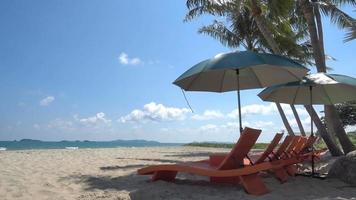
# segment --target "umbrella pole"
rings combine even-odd
[[[242,126],[241,111],[240,96],[240,86],[239,73],[239,69],[236,69],[237,85],[237,93],[238,107],[238,111],[239,125],[239,129],[241,135],[243,129]]]
[[[315,173],[314,158],[314,146],[312,143],[312,157],[311,161],[312,169],[312,176],[313,178]],[[310,104],[312,107],[312,86],[309,86],[310,96]],[[314,135],[313,130],[313,120],[311,115],[311,137],[315,136]]]

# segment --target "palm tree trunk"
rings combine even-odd
[[[289,135],[295,135],[291,127],[281,106],[279,103],[276,103],[277,108],[279,112],[283,122],[286,128]]]
[[[299,3],[302,8],[303,14],[307,22],[314,56],[315,61],[318,72],[326,72],[325,58],[325,54],[323,50],[323,45],[319,42],[322,38],[318,37],[318,33],[322,35],[322,26],[320,18],[319,22],[316,26],[315,19],[316,17],[318,22],[318,17],[319,16],[315,17],[313,8],[308,0],[299,0]],[[337,136],[342,147],[344,151],[344,153],[348,153],[350,151],[355,150],[355,146],[354,146],[343,128],[337,112],[334,112],[335,108],[333,105],[324,106],[326,120],[329,131],[334,131],[336,136]],[[321,27],[318,32],[317,27]]]
[[[322,22],[320,13],[319,8],[319,6],[315,7],[314,6],[314,11],[316,19],[317,28],[319,41],[319,44],[322,56],[321,54],[321,56],[325,59],[324,42],[323,37],[323,33]]]
[[[264,17],[261,16],[261,12],[262,12],[256,0],[251,0],[252,4],[252,12],[251,12],[256,23],[260,31],[264,37],[271,48],[273,52],[280,55],[281,51],[278,45],[274,39],[273,36],[272,32],[270,30],[266,25]],[[275,103],[283,122],[287,130],[289,135],[294,135],[294,133],[283,110],[280,104],[279,103]]]
[[[313,49],[313,54],[318,72],[326,72],[325,61],[325,56],[323,57],[321,49],[319,43],[317,27],[315,20],[313,8],[311,4],[310,4],[308,0],[299,0],[299,3],[302,8],[303,14],[307,22],[312,45]]]
[[[337,136],[345,154],[346,154],[356,149],[352,142],[350,140],[345,131],[345,130],[341,124],[342,124],[341,120],[334,106],[327,105],[329,106],[325,106],[326,111],[325,109],[326,120],[332,120],[327,124],[332,124],[332,126],[330,127],[335,134],[336,132],[336,136]]]
[[[306,136],[304,129],[298,114],[296,109],[294,105],[290,104],[292,105],[290,105],[292,110],[297,123],[299,128],[300,132],[301,135]]]
[[[322,122],[318,116],[316,111],[315,110],[311,105],[305,105],[304,107],[312,118],[314,123],[316,126],[318,130],[320,135],[323,139],[329,149],[330,152],[332,156],[340,156],[343,154],[339,148],[337,146],[333,140],[331,136],[327,131],[325,127]]]

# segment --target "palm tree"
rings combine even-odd
[[[289,11],[293,9],[289,6],[293,6],[293,1],[287,0],[260,2],[256,0],[236,0],[232,1],[218,0],[187,0],[187,7],[190,9],[185,20],[190,20],[204,13],[208,13],[214,15],[225,16],[229,13],[241,13],[241,10],[246,9],[248,10],[259,31],[268,45],[267,49],[276,54],[283,54],[283,46],[278,44],[275,38],[281,35],[276,29],[271,28],[281,24],[288,28],[293,27],[288,22],[295,20],[293,28],[299,28],[304,24],[300,22],[300,18],[294,17],[289,21],[282,19],[290,16]],[[307,110],[317,126],[320,133],[328,147],[333,155],[341,155],[341,152],[335,143],[327,132],[320,119],[316,114],[315,110],[311,107],[306,109]],[[287,119],[279,103],[276,103],[278,109],[282,118],[282,120],[290,134],[293,134]],[[264,19],[267,15],[271,20],[267,21]],[[291,105],[293,109],[295,107]],[[221,40],[222,37],[218,38]]]
[[[313,48],[313,52],[317,70],[319,72],[326,72],[327,68],[325,62],[325,56],[322,24],[321,19],[320,12],[329,17],[332,23],[337,24],[340,28],[345,29],[349,29],[349,32],[346,38],[347,41],[354,39],[356,34],[356,20],[351,17],[339,8],[341,5],[348,4],[356,7],[356,0],[314,0],[310,2],[309,0],[298,0],[297,2],[304,17],[308,25],[310,36],[311,43]],[[345,154],[356,149],[347,135],[344,128],[343,129],[342,123],[334,106],[327,105],[324,107],[325,113],[325,117],[328,130],[333,132],[337,136]]]

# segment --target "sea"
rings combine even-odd
[[[106,148],[129,147],[158,147],[177,146],[181,146],[184,144],[174,143],[162,143],[154,141],[140,140],[126,140],[104,141],[86,141],[88,140],[82,141],[46,141],[27,139],[22,140],[6,141],[0,141],[0,151],[19,150],[47,149],[71,149],[71,150],[87,148]]]

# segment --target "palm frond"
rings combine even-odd
[[[341,28],[345,28],[354,26],[356,24],[356,20],[340,9],[339,9],[337,5],[333,4],[329,1],[323,1],[321,2],[315,2],[312,4],[317,4],[324,15],[329,16],[331,21],[331,22],[335,24]]]
[[[208,35],[218,40],[224,45],[229,47],[236,48],[240,46],[242,41],[241,38],[237,37],[237,35],[227,28],[223,22],[220,22],[216,20],[214,20],[214,22],[210,25],[201,27],[198,31],[199,33]]]
[[[345,28],[347,29],[346,37],[345,35],[344,42],[348,42],[352,40],[356,39],[356,27],[354,26],[350,27]]]

